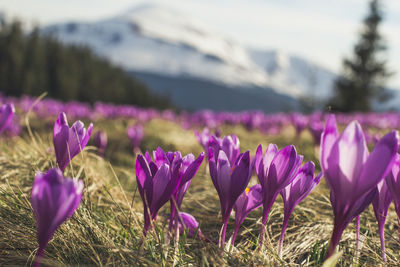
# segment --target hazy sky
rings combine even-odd
[[[202,21],[213,29],[243,44],[255,47],[277,49],[302,56],[321,64],[335,71],[341,71],[341,59],[345,56],[351,54],[353,46],[357,40],[359,31],[361,27],[361,21],[367,12],[367,0],[337,0],[333,1],[311,0],[161,0],[155,1],[135,0],[0,0],[0,10],[28,21],[34,21],[43,25],[68,20],[80,20],[91,21],[120,13],[141,3],[156,2],[168,5]],[[400,0],[383,0],[385,16],[381,29],[387,41],[389,49],[386,54],[391,70],[398,73],[389,80],[389,85],[400,89]]]

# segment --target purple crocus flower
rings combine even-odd
[[[209,158],[208,154],[210,145],[209,143],[213,135],[211,134],[210,130],[206,127],[200,132],[196,130],[194,131],[195,135],[199,143],[207,154],[207,158]],[[211,141],[211,144],[215,144],[214,143],[219,145],[222,144],[221,138],[220,140],[219,137],[221,133],[221,132],[218,128],[215,132],[214,138],[216,138],[215,140]],[[237,139],[236,135],[235,137],[234,137],[231,139],[235,138]]]
[[[219,196],[223,226],[221,232],[221,236],[220,243],[221,247],[224,247],[225,243],[226,230],[228,221],[234,204],[240,195],[245,189],[251,177],[253,169],[254,161],[251,164],[250,156],[250,152],[248,151],[239,155],[234,163],[231,165],[230,161],[224,150],[219,150],[209,162],[209,166],[211,178]]]
[[[316,145],[319,145],[321,140],[321,136],[324,129],[324,124],[320,121],[313,121],[315,122],[311,122],[309,126],[309,129],[312,136]]]
[[[386,178],[387,186],[389,188],[391,196],[395,206],[395,210],[397,214],[398,218],[399,227],[398,228],[398,232],[399,242],[400,240],[400,154],[396,154],[396,159],[391,171]]]
[[[33,210],[37,225],[37,236],[39,247],[37,254],[36,264],[38,267],[45,248],[59,226],[70,217],[71,217],[80,204],[83,191],[83,182],[63,177],[61,170],[57,168],[53,168],[46,173],[37,173],[32,189],[31,196],[31,201]]]
[[[198,221],[196,220],[194,216],[188,213],[183,212],[179,212],[179,219],[177,220],[178,224],[179,233],[181,234],[187,231],[187,236],[190,238],[194,238],[196,237],[200,239],[207,240],[208,240],[200,230]],[[175,222],[174,220],[173,226],[175,226]]]
[[[295,207],[309,195],[318,184],[323,173],[321,173],[316,177],[314,177],[314,173],[315,167],[314,163],[310,161],[305,164],[302,168],[300,168],[292,182],[287,186],[280,192],[282,196],[284,205],[284,216],[278,250],[280,256],[282,252],[283,243],[286,230],[290,217]]]
[[[8,126],[12,119],[15,112],[15,109],[13,104],[5,104],[0,107],[0,133]]]
[[[369,154],[364,135],[360,125],[355,120],[347,126],[342,135],[340,135],[337,128],[335,116],[331,115],[328,120],[321,141],[321,154],[320,159],[323,172],[327,182],[331,190],[330,199],[333,208],[334,218],[334,227],[331,240],[327,254],[327,259],[333,254],[344,230],[352,219],[360,214],[372,201],[376,192],[376,186],[388,173],[393,165],[398,147],[398,137],[395,131],[389,133],[382,138],[375,147],[371,154]]]
[[[131,125],[127,130],[127,134],[132,144],[134,152],[136,155],[136,150],[138,150],[140,146],[142,140],[144,136],[144,129],[142,125],[140,124],[136,124],[138,125]]]
[[[275,144],[270,144],[267,148],[264,157],[262,147],[260,144],[257,150],[255,159],[256,163],[256,172],[262,188],[263,198],[263,207],[262,226],[260,232],[260,244],[262,244],[264,236],[265,226],[268,220],[268,216],[271,208],[281,190],[283,189],[291,183],[301,165],[303,158],[303,156],[297,154],[295,147],[291,145],[284,148],[279,151]]]
[[[180,209],[185,194],[188,189],[193,178],[196,174],[204,158],[204,151],[196,159],[193,154],[189,154],[182,158],[182,167],[180,171],[181,181],[179,186],[177,190],[173,195],[173,199],[171,199],[171,203],[170,226],[170,231],[172,228],[172,224],[175,217],[176,210],[175,205],[176,203],[177,208]],[[178,157],[181,157],[179,152]],[[175,201],[175,203],[172,202]]]
[[[3,130],[4,135],[11,137],[18,136],[21,134],[22,129],[20,123],[20,119],[15,113],[11,120],[8,124]]]
[[[154,161],[147,152],[145,156],[139,154],[136,160],[136,170],[137,186],[143,202],[144,212],[144,226],[143,233],[145,237],[152,220],[155,221],[159,210],[165,203],[169,201],[178,188],[182,178],[181,171],[182,159],[177,157],[169,158],[166,155],[161,149],[154,152]]]
[[[53,141],[56,155],[56,159],[59,167],[63,172],[72,158],[81,152],[88,142],[92,132],[93,126],[92,122],[89,126],[87,130],[84,128],[84,124],[79,120],[74,123],[71,127],[69,127],[66,115],[64,112],[61,112],[54,126],[53,135]]]
[[[380,238],[382,254],[382,258],[385,263],[386,261],[385,245],[384,228],[385,222],[389,207],[392,201],[391,195],[385,179],[378,183],[377,188],[377,192],[372,202],[375,216],[377,220]]]
[[[106,148],[107,146],[108,139],[107,137],[107,133],[104,131],[99,131],[95,132],[93,139],[95,145],[98,149],[99,154],[103,157],[104,157]]]
[[[209,140],[211,137],[212,136],[209,129],[207,128],[205,128],[200,132],[196,130],[194,132],[197,139],[201,146],[203,147],[204,151],[207,151],[208,149],[208,144]]]
[[[209,140],[208,147],[209,159],[211,160],[213,156],[217,155],[217,154],[219,150],[223,150],[229,161],[231,166],[233,166],[236,160],[240,153],[240,142],[238,138],[234,133],[233,135],[229,135],[224,137],[225,138],[219,138],[215,136],[211,136]]]
[[[245,219],[250,212],[258,208],[262,205],[262,201],[263,197],[262,193],[262,189],[260,184],[256,184],[250,188],[247,187],[243,193],[239,196],[234,205],[233,208],[235,212],[235,227],[231,242],[232,246],[234,246],[235,240],[238,232]]]
[[[305,116],[301,114],[297,113],[293,113],[291,116],[291,119],[294,126],[296,130],[296,135],[299,136],[300,136],[301,132],[307,127],[308,121],[308,117]]]

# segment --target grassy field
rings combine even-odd
[[[83,153],[75,157],[66,171],[67,176],[83,179],[85,186],[84,195],[81,205],[73,217],[60,227],[47,247],[42,265],[54,266],[65,265],[133,265],[158,266],[162,265],[203,266],[218,266],[222,265],[237,266],[253,265],[274,266],[321,266],[333,225],[333,219],[329,198],[329,191],[324,180],[308,198],[297,206],[290,220],[285,240],[282,260],[276,254],[283,216],[283,206],[279,196],[269,216],[266,247],[257,252],[258,234],[261,223],[261,208],[251,213],[243,225],[236,241],[236,246],[231,253],[221,251],[216,244],[181,236],[178,243],[168,238],[167,223],[169,204],[160,211],[156,226],[156,232],[151,232],[146,239],[142,239],[143,215],[142,203],[136,188],[134,156],[125,129],[132,121],[119,119],[98,121],[94,123],[95,130],[105,129],[110,139],[105,158],[98,157],[96,148],[88,146]],[[31,265],[37,249],[35,221],[30,203],[30,193],[36,171],[46,171],[55,165],[55,157],[52,142],[52,123],[56,120],[46,122],[33,117],[29,121],[32,131],[30,135],[26,129],[21,137],[0,140],[0,265]],[[221,225],[218,196],[207,171],[204,161],[184,198],[182,210],[195,216],[203,233],[211,239],[217,240]],[[372,266],[382,264],[377,224],[371,206],[361,215],[361,248],[357,257],[355,251],[355,224],[351,223],[343,235],[340,245],[341,256],[338,266]],[[249,149],[254,154],[258,144],[263,144],[264,150],[271,141],[281,147],[294,143],[299,154],[304,154],[305,160],[315,161],[319,173],[319,160],[311,137],[307,130],[297,139],[292,128],[288,126],[277,136],[266,136],[256,131],[249,132],[240,126],[223,126],[222,135],[235,133],[240,139],[242,152]],[[183,154],[192,153],[197,156],[202,150],[192,131],[183,130],[179,125],[165,120],[154,120],[145,125],[145,137],[141,147],[142,151],[155,149],[158,145],[165,150],[180,150]],[[397,236],[397,219],[392,205],[387,218],[386,231],[387,266],[397,266],[400,259],[400,246]],[[228,228],[228,239],[232,233],[235,219],[231,216]],[[250,184],[258,183],[257,178],[254,174]]]

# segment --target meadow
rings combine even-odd
[[[168,202],[158,213],[157,221],[153,222],[155,228],[143,238],[143,203],[137,188],[135,170],[135,156],[131,141],[127,134],[127,127],[140,123],[144,128],[144,138],[135,152],[141,154],[161,148],[165,151],[179,151],[184,155],[191,153],[196,157],[204,150],[194,134],[195,130],[201,131],[205,126],[219,130],[222,136],[235,134],[239,138],[241,152],[249,150],[253,158],[258,145],[262,143],[264,150],[270,142],[276,144],[280,149],[291,144],[295,146],[298,153],[304,156],[303,162],[312,161],[316,164],[316,174],[320,173],[319,146],[315,142],[307,125],[299,132],[288,115],[268,115],[265,120],[272,122],[273,116],[286,118],[263,127],[253,119],[264,115],[257,113],[223,115],[230,119],[208,121],[209,112],[198,120],[186,113],[177,115],[172,112],[145,111],[154,115],[145,117],[142,113],[120,115],[93,115],[91,110],[78,112],[77,104],[68,110],[61,104],[53,105],[52,112],[37,107],[49,105],[50,100],[37,103],[33,99],[15,105],[20,127],[18,134],[3,133],[0,142],[0,266],[33,265],[37,249],[36,225],[31,204],[31,192],[36,172],[44,171],[57,166],[53,144],[53,126],[59,112],[64,111],[71,123],[80,118],[86,126],[93,122],[93,131],[103,131],[107,133],[108,139],[104,157],[100,156],[92,138],[82,153],[74,157],[63,175],[82,180],[84,184],[83,196],[79,207],[71,218],[61,225],[47,246],[42,262],[42,266],[82,265],[199,266],[246,266],[250,265],[277,266],[322,266],[324,261],[333,226],[333,216],[328,187],[324,178],[310,195],[295,208],[289,222],[281,258],[277,251],[283,216],[283,203],[280,195],[271,209],[268,220],[264,246],[259,248],[258,234],[261,224],[262,208],[258,208],[249,214],[240,229],[234,248],[228,250],[218,247],[221,218],[219,198],[210,176],[207,160],[203,161],[184,198],[181,210],[193,215],[199,223],[199,227],[208,240],[192,238],[185,232],[177,240],[168,232]],[[327,266],[364,266],[383,265],[377,222],[371,204],[361,215],[360,247],[356,250],[356,227],[354,221],[349,224],[341,239],[338,252]],[[341,131],[352,118],[359,120],[363,127],[373,135],[383,134],[396,127],[399,119],[397,114],[382,115],[378,114],[361,115],[355,114],[338,119]],[[400,261],[397,216],[392,204],[387,215],[385,227],[387,266],[397,266]],[[228,221],[227,244],[234,227],[234,212]],[[235,122],[234,118],[247,116],[251,123]],[[377,125],[377,121],[383,121],[382,116],[395,125]],[[258,184],[257,174],[253,173],[249,185]],[[309,123],[317,117],[307,116]],[[369,144],[370,152],[374,145],[372,140]],[[319,116],[324,124],[326,116]]]

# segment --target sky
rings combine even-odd
[[[258,48],[275,49],[304,57],[336,72],[340,72],[342,59],[346,56],[351,56],[353,47],[357,40],[361,27],[361,23],[368,11],[367,5],[369,1],[365,0],[338,0],[332,1],[310,0],[157,0],[153,1],[137,0],[0,0],[0,10],[10,17],[17,17],[31,23],[37,23],[44,25],[73,20],[86,21],[93,21],[116,15],[143,3],[150,2],[160,3],[167,5],[203,22],[214,30],[244,45]],[[389,87],[400,89],[400,0],[382,0],[385,18],[381,26],[381,31],[388,45],[388,49],[384,55],[388,60],[390,70],[396,73],[388,82]]]

